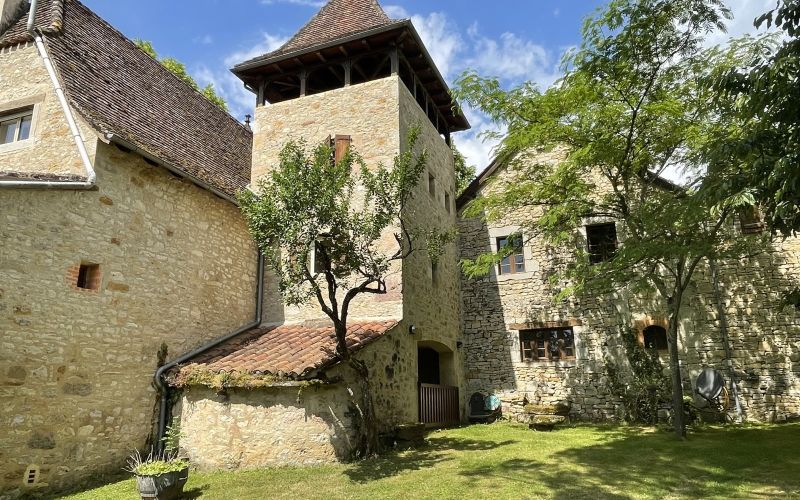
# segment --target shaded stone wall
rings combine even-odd
[[[344,386],[340,384],[327,387],[305,387],[270,388],[251,390],[231,389],[218,393],[203,387],[192,387],[184,391],[180,412],[182,437],[179,446],[194,465],[201,470],[219,470],[250,469],[263,467],[313,465],[349,459],[352,448],[353,431],[349,411],[349,397]]]
[[[152,428],[157,396],[151,382],[158,363],[182,354],[253,320],[257,255],[237,207],[113,145],[98,143],[96,157],[97,191],[36,190],[0,190],[0,398],[0,424],[3,428],[0,450],[0,491],[22,492],[23,475],[30,464],[42,468],[38,488],[53,491],[110,473],[119,473],[132,449],[143,448]],[[75,269],[83,262],[99,264],[99,289],[85,290],[75,287]],[[61,155],[60,145],[43,146],[40,152]],[[46,162],[46,158],[30,157],[31,164]]]
[[[570,254],[562,249],[550,248],[535,238],[524,247],[526,274],[498,277],[496,269],[487,277],[474,280],[461,278],[465,340],[465,363],[467,392],[497,393],[503,399],[505,412],[512,416],[520,414],[524,402],[545,403],[570,402],[574,417],[597,420],[616,418],[620,413],[617,399],[609,392],[605,369],[607,361],[625,364],[625,352],[620,337],[621,332],[631,328],[641,329],[651,324],[666,324],[666,305],[660,297],[634,294],[622,289],[611,295],[572,298],[562,303],[554,303],[555,292],[548,279]],[[755,421],[784,419],[800,414],[800,318],[795,310],[779,308],[781,294],[797,285],[800,274],[798,239],[776,243],[773,250],[753,259],[719,263],[729,323],[734,363],[748,418]],[[730,372],[724,365],[724,354],[708,267],[700,266],[688,297],[679,330],[684,387],[689,395],[698,372],[707,365],[718,368],[730,379]],[[522,360],[518,331],[555,325],[574,326],[577,359],[568,361],[544,362]],[[473,258],[483,252],[494,250],[496,238],[518,231],[519,221],[537,217],[534,212],[512,213],[489,225],[478,219],[459,219],[461,257]],[[514,176],[513,172],[500,170],[484,189],[497,189]],[[664,352],[662,358],[666,366],[669,357]]]

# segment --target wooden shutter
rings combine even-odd
[[[334,142],[334,156],[336,164],[342,160],[349,149],[352,141],[351,136],[347,135],[336,135]]]

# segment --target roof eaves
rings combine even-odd
[[[236,65],[230,70],[236,74],[248,70],[271,64],[296,57],[302,54],[313,51],[320,50],[363,38],[379,34],[399,28],[411,25],[411,21],[407,19],[403,20],[395,21],[391,23],[331,40],[321,44],[314,45],[277,54],[274,52],[257,57]]]

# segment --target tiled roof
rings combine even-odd
[[[108,133],[228,195],[233,195],[249,183],[252,137],[251,131],[135,46],[131,41],[76,0],[41,0],[37,10],[38,26],[61,26],[45,32],[47,45],[69,100],[74,109],[102,133]],[[0,45],[14,39],[23,41],[27,16],[23,16],[0,37]]]
[[[189,363],[181,367],[182,371],[190,372],[198,369],[211,372],[235,371],[297,379],[313,375],[318,370],[337,363],[334,331],[332,326],[309,326],[302,324],[288,324],[275,327],[257,328],[244,333],[225,343],[197,357]],[[391,321],[355,322],[348,325],[347,342],[351,350],[358,350],[382,336],[399,322]]]
[[[320,45],[375,28],[392,24],[393,22],[386,14],[376,0],[330,0],[322,9],[287,42],[275,51],[244,62],[237,66],[245,65],[262,60],[266,60],[280,55]]]
[[[36,29],[45,34],[51,34],[59,32],[62,26],[64,0],[51,0],[47,2],[44,1],[39,4],[35,25]],[[14,45],[33,40],[27,30],[28,10],[26,7],[24,11],[20,10],[20,18],[14,23],[4,32],[0,36],[0,48]]]

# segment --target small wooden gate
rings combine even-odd
[[[431,427],[458,424],[460,420],[459,389],[454,387],[422,383],[419,390],[420,396],[420,421]]]

